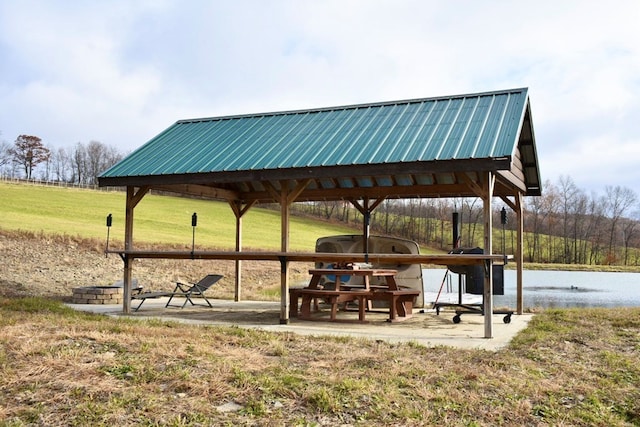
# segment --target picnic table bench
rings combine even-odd
[[[358,301],[358,322],[366,322],[365,315],[366,310],[370,308],[370,301],[386,301],[389,305],[389,322],[395,322],[407,319],[412,315],[413,301],[420,294],[420,290],[406,289],[399,289],[394,278],[398,270],[384,269],[313,269],[308,271],[312,276],[309,286],[304,288],[290,288],[290,317],[298,317],[298,302],[301,298],[299,318],[307,320],[317,320],[312,315],[311,304],[314,303],[314,311],[319,311],[318,300],[322,299],[331,306],[330,321],[337,321],[338,304]],[[342,285],[342,276],[363,276],[363,285],[358,286],[350,285]],[[324,289],[320,284],[321,277],[328,275],[335,276],[335,289]],[[371,277],[385,277],[386,286],[376,285],[371,285]]]

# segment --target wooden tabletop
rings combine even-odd
[[[393,269],[310,269],[308,274],[317,275],[359,275],[382,276],[391,276],[396,275],[398,271]]]

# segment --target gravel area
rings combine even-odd
[[[0,230],[0,296],[45,296],[70,301],[73,288],[86,286],[109,285],[123,278],[123,262],[117,255],[104,253],[104,242],[67,236],[43,236],[30,233],[11,232]],[[225,276],[211,292],[213,298],[233,298],[234,292],[235,270],[233,261],[199,260],[136,260],[132,274],[146,290],[173,290],[176,281],[193,282],[210,273],[217,273]],[[242,273],[242,299],[279,300],[280,264],[272,262],[243,262]],[[291,283],[306,279],[309,266],[302,264],[292,264]]]

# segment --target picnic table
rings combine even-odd
[[[358,322],[366,322],[365,315],[366,311],[371,309],[370,301],[387,301],[389,306],[389,322],[395,322],[407,319],[412,315],[413,300],[419,295],[420,291],[411,289],[399,289],[395,279],[398,270],[390,269],[380,269],[356,268],[354,269],[310,269],[311,279],[308,286],[304,288],[294,288],[290,290],[290,317],[298,317],[298,300],[301,299],[299,318],[307,320],[318,320],[312,316],[311,304],[314,303],[314,311],[318,311],[318,299],[322,299],[331,305],[330,321],[340,321],[337,317],[338,304],[358,301]],[[330,289],[321,285],[321,279],[328,276],[334,278],[334,287]],[[363,277],[362,285],[355,285],[348,283],[353,276]],[[383,285],[372,285],[373,277],[381,277],[385,280]]]

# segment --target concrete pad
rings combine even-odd
[[[132,318],[149,319],[149,318],[193,324],[246,327],[279,333],[291,333],[316,336],[343,336],[396,343],[411,342],[428,347],[445,346],[470,349],[482,349],[495,351],[505,347],[518,332],[526,328],[533,315],[529,314],[511,316],[511,323],[503,323],[504,315],[492,315],[493,338],[484,338],[484,316],[472,313],[464,314],[458,324],[452,322],[454,311],[442,310],[438,316],[433,310],[415,310],[412,317],[402,322],[394,323],[387,322],[388,312],[367,312],[366,317],[368,323],[351,322],[357,318],[357,312],[339,312],[338,318],[345,322],[328,322],[329,311],[325,308],[318,316],[322,320],[312,321],[291,318],[289,324],[280,325],[280,303],[251,301],[237,302],[226,300],[210,300],[214,308],[205,307],[165,308],[166,298],[147,300],[140,311],[127,315]],[[77,310],[103,314],[111,316],[124,316],[121,305],[98,305],[66,304]]]

